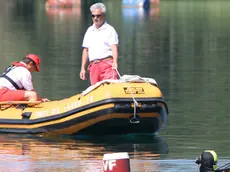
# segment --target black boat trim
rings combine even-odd
[[[85,122],[91,119],[93,119],[100,116],[104,116],[112,113],[116,113],[114,108],[107,108],[109,109],[105,109],[90,113],[81,117],[78,117],[71,120],[62,122],[63,123],[53,124],[36,128],[0,128],[0,133],[9,133],[28,134],[32,134],[47,133],[51,133],[58,130],[64,129],[71,126],[76,125],[80,123]],[[157,113],[162,117],[160,118],[163,122],[163,124],[165,123],[163,115],[165,114]],[[121,118],[121,120],[127,120],[128,122],[128,119]],[[157,109],[154,111],[158,112],[159,108],[155,108]],[[128,116],[130,116],[130,113],[127,113]],[[150,117],[145,117],[148,118]]]

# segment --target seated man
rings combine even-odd
[[[31,73],[35,71],[35,69],[38,73],[40,70],[40,59],[37,55],[33,54],[28,54],[24,59],[19,62],[13,62],[12,65],[7,68],[0,77],[0,101],[41,101],[45,102],[50,100],[45,98],[41,98],[34,90],[32,81],[32,77]]]

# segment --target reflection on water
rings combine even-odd
[[[160,10],[159,4],[155,3],[153,3],[152,2],[151,7],[145,8],[140,8],[134,7],[132,8],[123,6],[122,9],[122,13],[124,18],[126,22],[132,23],[137,23],[141,20],[143,20],[147,18],[153,18],[153,21],[156,22],[157,22],[158,18],[159,18]],[[129,23],[125,23],[127,24]],[[130,22],[129,21],[130,19]],[[134,22],[131,22],[132,21]]]
[[[81,17],[81,7],[75,7],[73,8],[46,8],[46,13],[49,18],[50,22],[54,24],[57,23],[58,23],[58,21],[66,22],[70,22],[74,19],[79,20]]]
[[[131,172],[154,172],[165,171],[169,172],[174,171],[183,171],[185,167],[187,172],[194,172],[197,168],[194,162],[195,158],[198,154],[193,153],[195,151],[184,148],[181,142],[181,148],[175,147],[180,145],[176,145],[170,151],[168,148],[168,144],[163,137],[148,135],[129,135],[109,137],[84,137],[80,136],[76,137],[38,137],[29,135],[25,136],[13,135],[0,135],[0,168],[6,171],[18,171],[22,172],[27,171],[48,171],[46,172],[55,171],[84,172],[101,172],[103,167],[102,164],[103,155],[106,153],[121,152],[128,152],[130,156],[131,168]],[[176,158],[171,156],[175,153],[174,151],[181,151],[182,156]],[[190,159],[184,157],[188,154],[192,155]],[[226,163],[226,161],[222,161],[220,164]],[[186,149],[187,152],[182,152]]]
[[[98,137],[58,138],[28,136],[8,135],[0,135],[0,158],[1,160],[0,165],[3,169],[10,170],[16,167],[23,166],[20,170],[24,170],[28,171],[36,169],[41,171],[48,170],[46,171],[66,170],[75,171],[73,170],[84,171],[92,171],[92,169],[99,171],[102,169],[102,161],[104,153],[121,152],[128,152],[130,156],[132,167],[133,168],[140,166],[142,167],[140,169],[146,170],[150,168],[149,162],[143,160],[155,160],[159,159],[168,153],[167,145],[164,139],[160,137],[150,135],[134,136],[133,135],[108,137]],[[8,162],[14,162],[14,166],[9,166]],[[155,168],[158,168],[159,163]]]
[[[126,135],[122,136],[116,136],[96,137],[85,138],[83,139],[89,141],[93,141],[93,143],[97,145],[101,145],[104,147],[105,151],[104,153],[109,152],[129,152],[130,157],[133,159],[158,159],[168,153],[168,150],[167,145],[164,139],[160,137],[151,135]]]

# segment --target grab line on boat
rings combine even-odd
[[[130,123],[139,123],[140,122],[138,118],[137,117],[137,113],[136,108],[138,107],[138,103],[135,98],[132,91],[128,85],[127,87],[127,88],[131,90],[130,91],[134,104],[134,111],[133,116],[130,120]]]
[[[121,77],[121,76],[118,70],[119,69],[115,69],[119,77],[120,79]]]
[[[134,102],[134,112],[133,116],[130,120],[130,123],[139,123],[140,122],[138,118],[137,119],[136,107],[138,106],[138,102],[133,98]]]
[[[139,123],[140,122],[138,118],[137,117],[137,113],[136,108],[138,107],[138,103],[134,97],[133,93],[132,92],[132,91],[128,85],[127,88],[131,90],[130,91],[134,104],[134,111],[133,116],[130,120],[130,124],[131,123],[135,124],[133,123]],[[115,69],[119,77],[120,79],[121,77],[121,76],[118,70],[119,69]]]

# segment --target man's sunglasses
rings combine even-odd
[[[98,15],[92,15],[92,19],[93,18],[97,17],[98,19],[101,15],[102,14]]]

